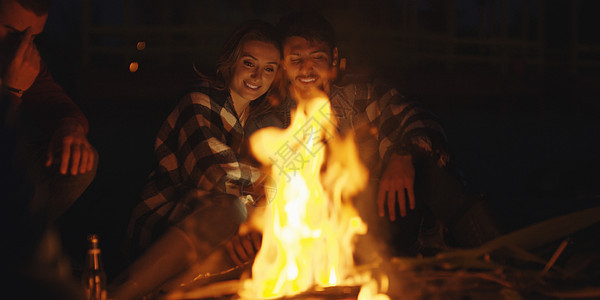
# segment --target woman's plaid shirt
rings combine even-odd
[[[259,169],[240,160],[240,155],[244,142],[244,129],[237,116],[229,93],[209,87],[206,82],[196,87],[182,98],[163,124],[158,133],[155,143],[155,154],[158,165],[150,176],[149,181],[142,192],[142,201],[134,210],[129,227],[129,233],[134,242],[143,247],[157,237],[169,225],[178,223],[194,210],[202,196],[214,192],[220,192],[240,196],[241,187],[250,185],[260,177]]]

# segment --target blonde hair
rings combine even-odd
[[[249,20],[239,25],[230,35],[224,44],[221,52],[217,60],[215,78],[208,77],[196,70],[199,76],[205,80],[209,81],[216,89],[225,90],[231,82],[233,71],[235,65],[241,57],[244,44],[249,41],[260,41],[274,45],[280,51],[280,59],[282,54],[282,49],[278,32],[274,26],[267,22],[259,20]],[[276,106],[285,94],[281,68],[278,68],[275,78],[266,94],[258,99],[250,103],[250,117],[263,114],[268,112],[272,106]]]

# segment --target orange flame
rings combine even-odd
[[[353,251],[353,237],[358,234],[365,234],[367,228],[348,199],[367,186],[368,171],[360,162],[352,136],[342,140],[336,133],[335,121],[332,117],[328,98],[321,92],[312,92],[312,96],[298,101],[298,107],[292,119],[292,124],[287,129],[265,128],[255,133],[250,139],[252,150],[259,161],[269,166],[275,188],[266,196],[273,201],[266,207],[258,225],[263,231],[262,245],[252,267],[252,278],[245,280],[239,294],[243,299],[267,299],[295,295],[312,288],[339,285],[346,282],[354,270]]]

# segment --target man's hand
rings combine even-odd
[[[380,218],[385,216],[385,204],[388,208],[389,218],[393,222],[396,218],[395,203],[397,198],[401,217],[405,217],[407,213],[406,205],[408,201],[411,210],[415,209],[414,185],[415,173],[411,155],[402,155],[392,154],[388,162],[387,167],[382,175],[380,182],[377,201]],[[406,200],[405,189],[408,198]]]
[[[40,55],[33,41],[32,28],[27,28],[24,33],[12,59],[7,62],[2,79],[2,83],[4,86],[19,90],[23,92],[29,89],[40,71]]]
[[[262,238],[261,234],[255,231],[251,231],[246,235],[242,235],[236,234],[226,245],[227,251],[235,264],[241,267],[254,258],[261,246]]]
[[[54,162],[60,162],[60,173],[64,175],[69,171],[72,175],[82,174],[92,170],[95,158],[93,150],[86,137],[84,129],[79,123],[73,120],[63,121],[54,133],[50,141],[48,153],[48,158],[46,162],[47,167],[51,166]]]

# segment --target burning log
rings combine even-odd
[[[237,280],[214,283],[207,286],[183,293],[183,292],[169,294],[168,296],[161,298],[164,300],[201,300],[199,299],[208,300],[224,299],[233,300],[240,299],[237,294],[240,287],[241,281]],[[305,300],[309,299],[314,300],[328,299],[337,300],[342,300],[357,299],[360,288],[359,286],[336,286],[319,289],[309,290],[294,296],[276,298],[282,300]]]

